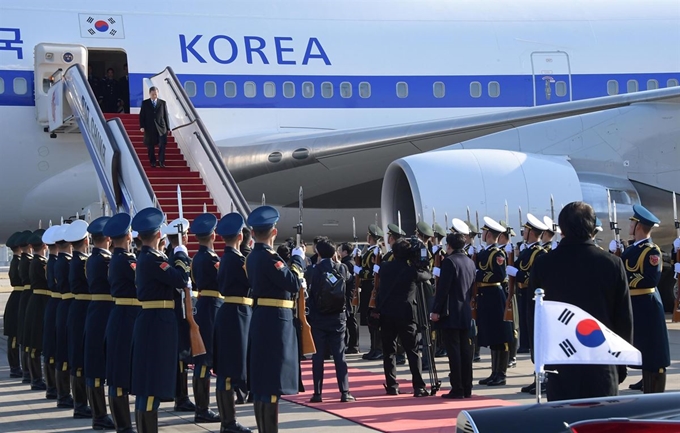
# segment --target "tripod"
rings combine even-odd
[[[430,362],[430,367],[428,371],[431,387],[430,394],[434,396],[441,387],[441,382],[438,377],[435,359],[435,348],[432,339],[432,334],[431,325],[429,320],[428,307],[425,297],[423,285],[419,283],[417,293],[417,319],[418,327],[423,339],[423,351],[427,350]]]

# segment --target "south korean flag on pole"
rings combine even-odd
[[[123,19],[121,15],[95,14],[79,14],[80,29],[81,37],[86,38],[97,38],[120,39],[124,39],[125,37],[123,23]]]

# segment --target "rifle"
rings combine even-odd
[[[514,321],[514,314],[512,301],[515,295],[515,277],[511,276],[508,276],[508,296],[506,302],[506,306],[504,320],[512,322]],[[507,200],[505,206],[505,213],[506,223],[508,226],[507,230],[508,242],[512,247],[512,251],[508,254],[507,263],[510,266],[514,266],[514,246],[512,236],[512,229],[509,224],[509,219]],[[520,210],[520,228],[521,226],[521,208]]]
[[[442,255],[441,251],[437,251],[434,255],[434,267],[439,268],[441,267],[441,255]],[[436,212],[434,208],[432,210],[432,215],[433,221],[432,226],[433,232],[435,231],[436,217]],[[439,279],[439,277],[435,276],[435,292]],[[441,243],[437,243],[437,247],[438,245],[440,249],[442,247]],[[433,243],[436,238],[436,234],[433,239]]]
[[[380,282],[379,273],[374,273],[374,285],[369,302],[368,308],[376,308],[376,301],[377,295],[379,288]],[[382,251],[375,257],[375,264],[379,266],[381,265]],[[380,244],[376,243],[376,248],[381,249]]]
[[[430,394],[434,396],[441,387],[441,381],[439,380],[436,367],[435,356],[436,351],[433,342],[431,325],[429,318],[428,305],[425,298],[424,290],[420,287],[416,294],[417,296],[417,320],[423,340],[424,350],[428,351],[430,367],[428,371],[431,387]]]
[[[672,318],[672,322],[680,322],[680,276],[678,276],[678,292],[676,296]],[[673,200],[674,222],[675,227],[676,231],[676,237],[680,238],[680,221],[678,218],[676,194],[677,193],[673,192]],[[677,249],[676,252],[675,263],[680,263],[680,249]]]
[[[354,273],[354,287],[350,304],[352,309],[352,314],[357,314],[360,304],[360,297],[361,273]],[[353,235],[355,250],[358,250],[358,238],[356,232],[356,226],[355,219],[353,216],[352,221]],[[354,262],[356,266],[360,267],[362,266],[361,259],[361,255],[359,251],[354,257]]]
[[[621,253],[619,248],[620,242],[620,229],[618,226],[618,222],[616,202],[611,200],[610,190],[607,188],[608,209],[610,224],[610,228],[614,233],[615,241],[616,239],[617,248],[614,254],[620,257]]]
[[[476,300],[478,292],[478,284],[479,283],[475,282],[471,299],[472,318],[476,323],[477,315],[477,311]],[[481,231],[479,225],[479,218],[478,211],[476,211],[476,221],[477,229],[480,233],[478,234],[479,238],[480,247],[481,249]],[[472,258],[473,262],[477,265],[476,252]],[[474,241],[470,243],[474,246]]]
[[[306,318],[307,307],[306,306],[306,293],[301,284],[297,298],[296,319],[298,320],[300,328],[300,343],[303,355],[316,353],[316,350],[313,338],[311,332],[311,327]],[[301,243],[301,237],[303,229],[303,189],[301,185],[299,192],[299,222],[296,228],[296,247],[300,249]]]

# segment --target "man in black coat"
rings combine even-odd
[[[476,270],[474,263],[463,249],[465,245],[465,235],[452,233],[447,235],[447,257],[442,261],[440,270],[434,272],[440,274],[435,293],[435,297],[430,319],[434,324],[433,328],[439,330],[446,350],[449,362],[451,390],[441,398],[456,399],[471,397],[472,383],[472,348],[469,334],[472,316],[470,302],[475,282]]]
[[[549,253],[537,258],[530,276],[530,288],[532,292],[541,287],[545,292],[545,300],[565,302],[580,307],[628,342],[632,344],[633,330],[633,317],[629,290],[625,270],[621,259],[598,248],[592,240],[592,234],[595,230],[596,217],[592,207],[584,202],[572,202],[565,206],[558,217],[563,237],[559,247]],[[626,377],[626,366],[602,365],[546,365],[546,371],[557,371],[559,374],[550,374],[547,385],[547,397],[549,401],[614,396],[618,394],[618,386]],[[534,310],[533,306],[528,309],[530,335],[533,342]]]
[[[167,106],[165,101],[157,97],[157,91],[156,87],[151,87],[149,91],[149,99],[144,100],[142,103],[139,116],[140,126],[140,130],[144,135],[144,143],[148,150],[148,156],[152,167],[156,166],[155,147],[157,144],[159,148],[158,161],[160,167],[165,167],[165,147],[167,142],[167,138],[170,134],[170,130]]]

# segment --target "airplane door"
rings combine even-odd
[[[533,52],[531,55],[533,80],[534,80],[534,106],[551,104],[570,101],[572,100],[571,74],[568,53],[560,51],[555,51],[551,52]]]

